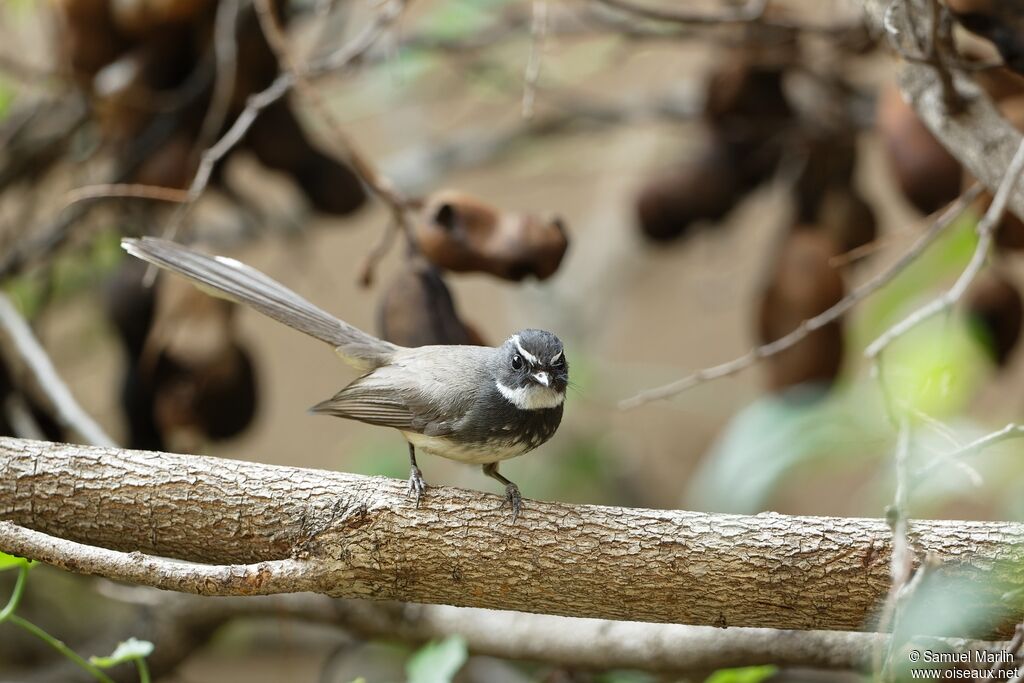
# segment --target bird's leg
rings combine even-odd
[[[415,495],[415,504],[418,509],[421,497],[427,488],[421,472],[416,462],[415,449],[413,444],[409,442],[409,455],[411,468],[407,491],[407,495],[411,494]]]
[[[505,500],[501,507],[510,506],[512,511],[512,522],[515,522],[521,510],[522,504],[522,498],[518,486],[508,479],[499,473],[497,463],[488,463],[483,466],[483,472],[488,476],[497,480],[505,485]]]

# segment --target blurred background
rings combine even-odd
[[[528,499],[716,511],[881,517],[892,498],[893,427],[878,383],[861,357],[869,341],[954,282],[974,250],[984,197],[889,284],[791,349],[739,373],[624,412],[617,402],[779,338],[888,268],[924,233],[932,218],[971,182],[902,101],[893,83],[893,57],[863,26],[857,2],[782,0],[746,20],[725,0],[686,4],[708,22],[659,21],[603,1],[425,0],[413,3],[352,64],[316,78],[317,103],[295,90],[267,108],[215,167],[208,186],[187,210],[179,203],[202,158],[278,71],[252,4],[235,0],[1,0],[0,5],[0,287],[28,319],[76,397],[120,445],[406,478],[408,471],[404,440],[387,430],[306,413],[357,376],[321,344],[248,310],[233,309],[162,276],[152,286],[117,246],[121,235],[165,234],[252,265],[352,324],[400,343],[499,343],[522,327],[548,328],[565,340],[573,384],[558,435],[533,453],[501,466]],[[1023,227],[1012,215],[999,226],[995,261],[954,310],[914,330],[887,350],[884,370],[891,401],[916,423],[913,457],[924,463],[1022,416],[1024,363],[1018,348]],[[333,631],[270,621],[223,631],[168,680],[404,680],[412,648],[382,642],[340,649]],[[1010,440],[919,482],[910,516],[1018,520],[1024,515],[1020,445]],[[383,10],[367,2],[296,0],[269,4],[297,57],[310,63],[350,42]],[[74,643],[105,609],[70,576],[39,569],[26,605],[56,634]],[[957,26],[957,44],[1009,121],[1024,125],[1024,79],[996,64],[999,47]],[[458,675],[463,681],[655,681],[630,672],[585,673],[472,657]],[[9,434],[67,439],[0,364],[0,429]],[[475,468],[435,458],[419,462],[428,483],[500,492]],[[352,149],[402,195],[406,226],[396,229],[392,210],[353,171]],[[0,669],[33,670],[48,653],[16,635],[16,646],[0,645]],[[775,671],[722,672],[716,683],[781,676]],[[112,184],[177,189],[161,201]]]

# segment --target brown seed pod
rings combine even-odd
[[[568,247],[568,239],[564,223],[556,217],[502,211],[474,197],[458,191],[444,190],[433,194],[426,199],[414,228],[415,238],[422,254],[437,267],[454,272],[485,272],[504,279],[517,281],[531,275],[542,280],[551,276],[557,269]]]
[[[113,20],[118,29],[127,35],[140,36],[154,32],[166,30],[169,26],[185,24],[199,18],[215,4],[212,0],[109,0]]]
[[[826,310],[838,302],[845,294],[845,285],[839,272],[830,265],[829,260],[839,252],[833,239],[816,229],[798,226],[789,234],[778,255],[772,272],[761,295],[758,323],[758,336],[762,344],[777,340],[795,329],[801,322]],[[840,372],[844,347],[841,321],[836,321],[814,331],[797,344],[765,360],[769,390],[775,391],[805,383],[831,384]]]
[[[889,163],[901,191],[910,203],[922,213],[929,214],[941,208],[959,196],[961,185],[961,168],[959,162],[942,146],[925,126],[911,107],[905,103],[895,84],[888,84],[879,96],[876,124],[883,141]]]
[[[693,225],[702,221],[718,222],[742,200],[744,192],[739,181],[739,173],[730,150],[718,140],[713,140],[702,156],[688,165],[651,180],[639,192],[634,203],[639,226],[645,237],[658,242],[670,241],[686,234]]]
[[[246,143],[263,165],[289,174],[316,210],[333,215],[348,215],[360,209],[366,203],[367,195],[361,182],[350,168],[320,151],[311,141],[287,102],[282,101],[269,106],[254,123],[246,139]]]
[[[945,4],[959,23],[967,30],[992,42],[1009,68],[1019,73],[1024,73],[1024,6],[1020,2],[1001,0],[946,0]]]
[[[818,223],[819,228],[834,241],[841,253],[846,253],[865,246],[875,241],[877,237],[877,220],[874,210],[855,187],[836,187],[827,191],[821,202]]]
[[[974,331],[991,354],[994,361],[1000,367],[1006,364],[1019,339],[1024,312],[1024,305],[1019,290],[1006,274],[996,269],[990,269],[978,275],[965,296],[965,307]]]
[[[783,86],[784,72],[782,66],[777,64],[763,64],[753,55],[745,51],[733,51],[711,70],[705,85],[705,100],[704,115],[707,120],[716,125],[735,123],[761,128],[791,120],[794,114],[785,95]]]
[[[233,321],[234,304],[207,296],[182,279],[160,277],[152,288],[142,284],[146,267],[127,262],[104,291],[105,308],[121,339],[126,358],[121,400],[129,431],[130,447],[159,450],[175,446],[189,450],[198,448],[202,441],[227,439],[243,431],[254,419],[258,398],[256,372],[250,353],[236,337]]]
[[[61,63],[68,65],[75,80],[82,86],[90,87],[92,79],[99,70],[116,59],[129,45],[129,40],[116,29],[109,0],[60,0],[56,3],[59,19],[59,38],[57,42],[61,51]]]
[[[378,328],[381,338],[401,346],[412,347],[446,344],[481,344],[480,336],[460,319],[451,294],[437,269],[423,259],[414,257],[409,259],[406,265],[385,290],[378,309]]]

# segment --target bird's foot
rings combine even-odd
[[[415,495],[415,507],[419,507],[420,500],[427,487],[420,470],[417,466],[413,465],[411,468],[407,491],[407,495]]]
[[[510,482],[505,486],[505,499],[499,509],[503,509],[507,506],[511,508],[512,516],[512,523],[514,524],[520,513],[522,508],[522,497],[517,485]]]

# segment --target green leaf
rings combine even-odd
[[[25,566],[31,566],[35,563],[26,559],[1,552],[0,553],[0,571]]]
[[[888,348],[883,368],[889,393],[896,411],[922,412],[935,417],[944,418],[963,410],[979,388],[987,373],[989,362],[984,349],[977,341],[963,315],[958,312],[947,316],[937,316],[915,327]]]
[[[717,671],[706,679],[704,683],[759,683],[765,680],[777,672],[777,667],[770,665],[758,666],[729,669],[725,669]]]
[[[460,636],[452,636],[442,641],[429,643],[416,652],[409,660],[406,665],[407,683],[450,683],[455,675],[464,664],[469,656],[465,640]]]
[[[108,669],[123,663],[148,657],[153,651],[154,647],[153,643],[132,637],[118,644],[115,650],[109,657],[90,656],[90,663],[103,669]]]

